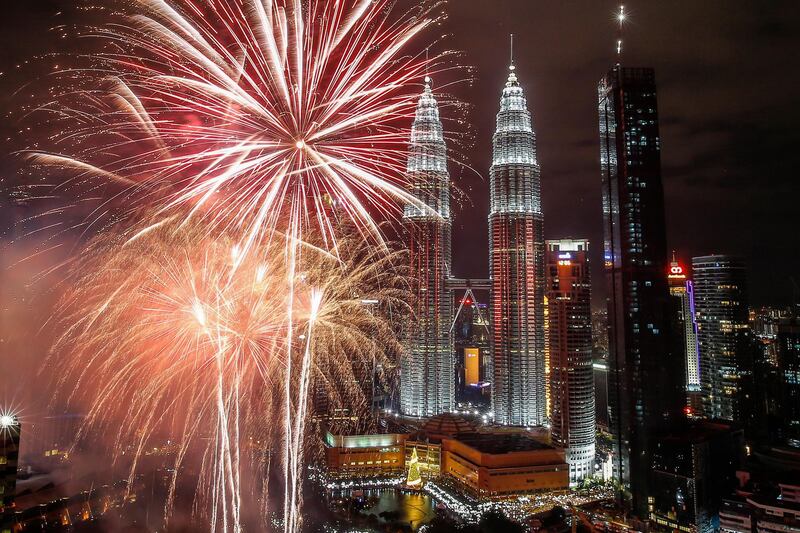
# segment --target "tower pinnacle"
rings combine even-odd
[[[624,9],[624,5],[620,5],[619,10],[616,16],[617,20],[619,24],[618,30],[617,47],[617,51],[618,61],[621,56],[622,49],[623,35],[623,24],[626,19],[626,15]]]

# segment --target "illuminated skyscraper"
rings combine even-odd
[[[592,354],[592,330],[590,274],[588,255],[588,240],[563,239],[546,241],[547,286],[546,291],[547,313],[547,339],[549,375],[550,416],[552,440],[566,449],[566,461],[569,466],[571,484],[575,484],[594,474],[595,452],[595,395]]]
[[[674,308],[675,324],[674,333],[678,336],[679,344],[685,355],[687,404],[693,411],[702,409],[699,401],[700,383],[700,366],[697,333],[697,328],[694,298],[694,288],[692,280],[688,279],[683,268],[675,258],[674,253],[667,275],[670,293],[676,301]]]
[[[501,424],[524,426],[542,425],[546,412],[544,348],[544,249],[540,170],[536,155],[535,138],[525,96],[512,66],[501,97],[493,143],[493,155],[490,173],[490,256],[493,369],[492,396],[495,421]]]
[[[452,340],[450,334],[452,315],[452,295],[444,283],[451,272],[451,239],[450,188],[445,141],[437,103],[431,91],[431,79],[426,77],[424,89],[419,101],[412,129],[407,169],[412,194],[427,208],[417,205],[406,205],[404,211],[404,225],[407,231],[411,265],[411,278],[415,284],[413,309],[414,313],[407,332],[405,352],[401,360],[401,385],[400,408],[404,414],[412,416],[430,416],[453,410],[454,403],[454,364]]]
[[[598,101],[604,230],[604,260],[607,279],[609,335],[609,387],[610,428],[614,441],[614,474],[631,496],[634,511],[641,517],[647,516],[648,476],[654,433],[682,418],[685,401],[684,374],[684,357],[670,348],[670,297],[664,273],[667,269],[664,200],[661,176],[659,122],[654,70],[646,68],[625,68],[617,64],[598,84]]]
[[[739,258],[723,255],[712,255],[692,258],[701,367],[701,381],[703,413],[706,417],[742,422],[742,386],[744,378],[749,377],[752,370],[748,350],[743,350],[738,338],[739,333],[747,331],[749,312],[746,285],[746,267]]]

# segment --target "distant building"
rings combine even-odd
[[[446,281],[451,272],[451,242],[450,181],[447,165],[447,151],[437,102],[432,92],[430,78],[426,77],[423,92],[420,96],[412,129],[407,165],[407,178],[410,183],[410,192],[420,203],[405,205],[403,219],[407,234],[413,295],[412,308],[413,314],[407,328],[404,354],[401,359],[400,388],[400,411],[408,416],[423,417],[450,411],[454,408],[455,394],[455,369],[452,340],[450,333],[452,317],[452,293],[446,288]]]
[[[327,432],[324,443],[326,463],[328,474],[335,478],[355,479],[372,478],[377,478],[402,475],[405,471],[404,444],[407,436],[403,434],[348,435],[334,435]]]
[[[523,433],[465,433],[443,440],[442,447],[443,454],[442,475],[457,484],[463,492],[479,500],[501,499],[547,491],[566,491],[569,486],[569,471],[563,450],[552,447]]]
[[[608,362],[602,359],[595,359],[593,362],[593,374],[595,394],[595,418],[597,427],[605,432],[609,431],[609,417],[608,386],[608,381],[609,367]]]
[[[595,454],[595,395],[592,359],[591,306],[591,291],[588,252],[589,240],[581,239],[546,240],[546,349],[548,365],[551,432],[553,441],[566,449],[566,460],[570,469],[570,483],[575,484],[594,474]]]
[[[489,176],[490,197],[489,226],[490,247],[491,309],[493,372],[492,381],[492,408],[496,423],[513,426],[539,426],[545,422],[546,413],[544,337],[544,243],[540,169],[536,153],[536,141],[525,95],[512,66],[502,93],[493,141],[492,160]]]
[[[795,448],[800,448],[800,317],[782,319],[778,324],[776,334],[777,361],[781,383],[780,403],[784,429],[784,443]]]
[[[755,336],[761,342],[764,352],[764,356],[767,362],[776,367],[778,366],[777,355],[777,348],[776,341],[779,322],[792,317],[787,309],[764,307],[756,309],[751,309],[750,314],[750,319],[751,327]]]
[[[342,480],[363,479],[406,479],[410,468],[414,468],[414,478],[425,484],[433,480],[441,481],[441,486],[480,501],[510,498],[547,491],[566,491],[569,487],[569,471],[563,449],[552,446],[545,442],[546,438],[535,437],[529,432],[508,428],[481,431],[474,422],[452,414],[446,413],[431,418],[415,431],[401,434],[336,436],[328,433],[325,439],[325,457],[328,476]]]
[[[746,276],[746,267],[740,259],[725,255],[696,256],[692,259],[701,367],[701,380],[703,413],[706,418],[743,422],[742,384],[751,373],[751,363],[746,360],[750,355],[737,348],[739,334],[748,329],[748,310]]]
[[[14,513],[14,498],[17,475],[21,426],[16,416],[0,412],[0,525],[4,525],[6,521]]]
[[[486,304],[478,301],[472,289],[468,289],[454,303],[453,337],[458,371],[457,375],[456,398],[459,404],[463,403],[488,407],[491,401],[490,392],[491,348],[491,332],[488,317],[488,309]]]
[[[674,531],[713,533],[717,528],[719,511],[723,498],[729,495],[737,486],[736,472],[744,460],[744,431],[726,424],[698,421],[670,432],[657,438],[652,454],[652,467],[648,505],[650,522]]]
[[[724,501],[720,513],[720,525],[719,530],[724,533],[800,533],[800,484],[796,483],[779,484],[779,493],[757,491],[751,494],[729,498]]]
[[[650,435],[682,418],[685,398],[683,353],[674,353],[670,342],[669,293],[664,273],[667,267],[666,237],[663,186],[661,176],[659,119],[655,75],[651,68],[628,68],[617,64],[601,79],[598,86],[598,102],[604,236],[604,259],[608,291],[610,428],[614,442],[614,471],[639,517],[647,517],[646,497],[651,446]]]
[[[679,342],[677,349],[682,350],[684,354],[686,374],[685,379],[685,385],[687,396],[687,407],[691,414],[702,409],[701,398],[699,349],[698,344],[693,281],[687,277],[684,267],[676,260],[674,253],[667,275],[670,293],[676,301],[673,307],[674,325],[673,330]]]

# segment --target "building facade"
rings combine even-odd
[[[489,500],[511,498],[542,492],[567,491],[569,484],[568,468],[565,462],[564,451],[550,446],[523,434],[508,434],[475,433],[458,435],[454,438],[445,438],[442,442],[442,475],[455,482],[461,491],[473,498],[480,500]]]
[[[707,418],[743,422],[742,387],[752,370],[746,360],[747,356],[741,349],[739,338],[748,328],[748,309],[745,265],[739,258],[723,255],[696,256],[692,260],[701,368],[701,381],[703,414]]]
[[[647,68],[628,68],[616,65],[599,81],[598,102],[604,234],[604,260],[607,280],[609,335],[609,386],[610,428],[614,441],[614,472],[632,501],[634,512],[644,518],[647,514],[646,501],[651,433],[681,417],[685,397],[683,359],[671,351],[670,340],[669,293],[664,273],[667,266],[663,186],[661,176],[659,121],[654,70]]]
[[[491,331],[488,319],[488,304],[478,301],[472,289],[468,289],[454,303],[453,337],[457,364],[457,384],[456,399],[458,403],[479,406],[488,410],[491,400],[490,372],[491,364]]]
[[[451,270],[451,235],[450,190],[446,148],[437,102],[432,93],[430,78],[426,77],[423,93],[419,100],[412,129],[407,169],[410,192],[420,203],[405,206],[403,219],[407,234],[411,265],[410,276],[413,282],[413,315],[406,333],[405,353],[401,359],[401,381],[400,410],[408,416],[431,416],[452,410],[454,405],[454,353],[450,331],[452,316],[452,295],[445,285]]]
[[[563,239],[546,241],[546,294],[547,310],[546,328],[551,434],[554,442],[565,448],[570,474],[570,483],[575,484],[594,474],[595,452],[595,394],[592,353],[590,272],[588,254],[588,240]]]
[[[535,138],[525,96],[512,66],[500,100],[500,109],[497,115],[490,172],[490,209],[489,213],[492,347],[492,409],[498,424],[519,426],[534,426],[544,424],[546,413],[544,342],[544,247],[540,171],[536,155]]]
[[[737,486],[736,471],[744,464],[744,430],[726,424],[703,421],[696,421],[682,427],[676,428],[658,437],[652,453],[651,486],[648,498],[649,516],[651,523],[670,530],[703,533],[712,533],[716,531],[722,502]]]
[[[404,453],[407,434],[343,435],[335,435],[327,433],[324,440],[327,472],[332,478],[351,479],[378,478],[394,476],[402,476],[405,471],[405,460]]]
[[[724,500],[720,516],[720,525],[719,530],[723,533],[800,533],[800,486],[796,482],[779,484],[779,490],[777,494],[773,492],[765,493],[757,492]]]

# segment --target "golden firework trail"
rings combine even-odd
[[[358,383],[353,370],[377,358],[382,361],[398,347],[387,316],[362,302],[379,301],[383,309],[397,308],[404,299],[401,276],[396,274],[393,256],[365,249],[361,239],[340,238],[337,254],[301,242],[295,263],[285,262],[279,241],[255,248],[248,257],[240,261],[235,238],[209,234],[205,225],[172,223],[154,229],[122,247],[109,242],[128,238],[109,234],[98,237],[75,267],[67,292],[57,311],[64,332],[54,346],[51,365],[69,362],[60,383],[70,402],[88,401],[90,408],[82,436],[87,438],[115,427],[114,457],[131,456],[130,476],[136,475],[138,457],[161,441],[166,430],[177,445],[168,508],[172,505],[179,473],[189,451],[205,456],[198,495],[209,500],[209,520],[212,530],[241,531],[242,478],[262,470],[266,452],[285,451],[285,529],[300,529],[301,477],[306,445],[305,430],[312,388],[338,401],[337,394],[346,394],[350,403],[369,405],[359,385],[340,392],[342,383]],[[261,500],[266,507],[269,486],[265,483]],[[263,443],[265,449],[253,448],[253,442]]]
[[[59,77],[73,81],[53,103],[41,106],[61,128],[53,149],[28,154],[35,164],[58,168],[66,176],[47,196],[72,196],[75,206],[93,206],[80,224],[85,236],[97,235],[77,263],[72,290],[58,312],[65,330],[53,350],[71,354],[69,378],[94,385],[86,390],[95,394],[87,430],[124,420],[115,449],[120,454],[133,438],[135,458],[153,441],[155,427],[181,427],[179,463],[207,431],[204,421],[214,420],[212,444],[206,447],[201,495],[209,494],[211,528],[238,531],[242,526],[243,442],[265,437],[254,413],[264,409],[280,421],[283,479],[283,522],[286,532],[299,530],[307,397],[314,383],[336,382],[316,364],[322,353],[351,369],[352,359],[392,337],[380,314],[367,316],[360,300],[377,287],[397,287],[378,221],[396,216],[397,204],[411,204],[436,214],[407,191],[405,168],[410,128],[423,76],[443,70],[442,57],[430,56],[422,36],[440,22],[440,4],[434,0],[400,13],[393,0],[135,0],[121,3],[112,20],[85,35],[89,53]],[[352,235],[342,240],[342,228],[385,251],[353,253]],[[366,325],[384,335],[363,335]],[[48,211],[65,219],[65,208]]]

